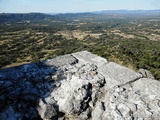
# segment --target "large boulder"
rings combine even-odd
[[[158,119],[160,114],[160,94],[159,90],[160,86],[160,82],[156,80],[145,78],[143,74],[144,70],[139,73],[133,71],[127,68],[112,62],[110,62],[103,58],[93,54],[87,51],[79,52],[58,57],[37,63],[38,64],[32,63],[16,67],[4,69],[0,70],[0,115],[0,119],[5,120],[11,120],[9,119],[18,120],[28,119],[33,120],[33,119],[54,120],[89,120],[131,119]]]

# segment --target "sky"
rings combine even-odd
[[[117,10],[121,9],[130,10],[145,10],[160,9],[160,0],[0,0],[0,13],[27,13],[32,12],[51,13],[67,13],[86,12],[96,11],[107,10]]]

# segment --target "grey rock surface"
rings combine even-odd
[[[153,75],[152,76],[151,72],[145,69],[139,69],[138,71],[141,75],[142,73],[142,76],[146,78],[155,79]]]
[[[37,63],[38,64],[32,63],[11,68],[4,69],[0,70],[0,120],[23,120],[27,119],[32,120],[36,119],[41,120],[111,120],[144,120],[142,119],[148,120],[153,119],[158,120],[160,117],[160,90],[159,92],[160,85],[159,81],[147,78],[143,78],[143,75],[135,72],[127,68],[112,62],[110,62],[103,58],[93,54],[87,51],[83,51],[75,53],[57,57],[52,59]]]

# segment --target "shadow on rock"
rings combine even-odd
[[[60,85],[59,81],[65,78],[64,75],[63,71],[59,70],[54,66],[47,66],[44,62],[40,62],[36,64],[35,63],[31,63],[11,68],[8,68],[0,70],[0,109],[0,120],[15,120],[20,119],[29,120],[27,119],[33,120],[37,119],[41,120],[44,116],[52,117],[53,116],[58,116],[58,105],[57,105],[55,100],[50,98],[50,100],[46,99],[56,87],[60,86]],[[52,106],[48,105],[48,100]],[[61,116],[63,115],[62,113]]]

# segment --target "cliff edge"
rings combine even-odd
[[[103,58],[93,54],[87,51],[79,52],[58,57],[41,62],[37,63],[31,63],[15,67],[0,70],[0,120],[38,120],[86,120],[111,120],[115,119],[120,120],[125,119],[126,120],[156,119],[156,120],[160,118],[160,82],[153,79],[143,78],[141,74],[135,72],[127,68],[112,62],[110,62]]]

